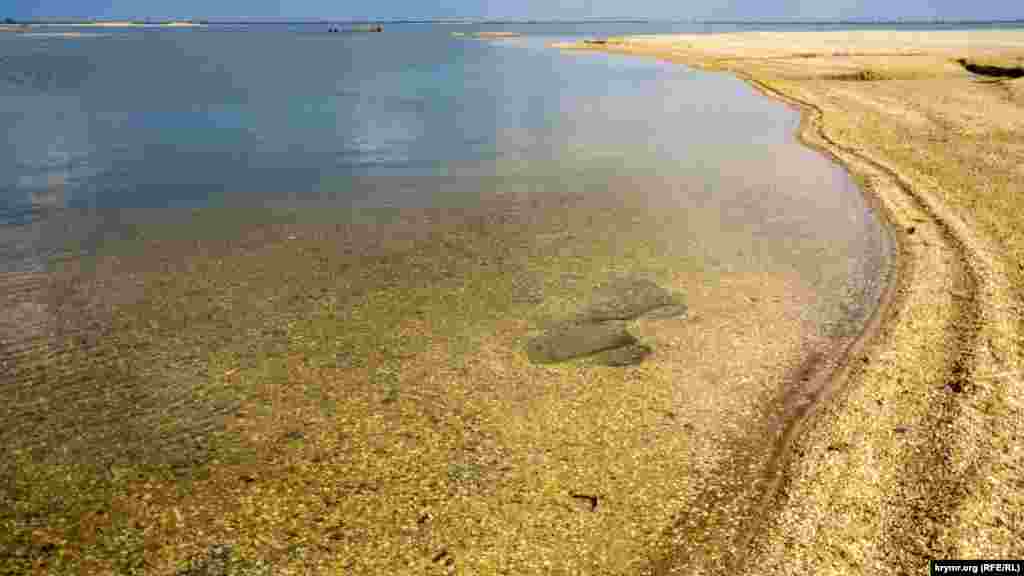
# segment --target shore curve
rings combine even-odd
[[[1018,536],[1022,501],[1011,486],[1023,466],[1018,452],[1021,429],[1020,360],[1020,285],[1008,270],[1007,250],[981,231],[969,212],[953,210],[934,189],[948,186],[864,139],[872,131],[851,124],[842,104],[859,99],[876,108],[864,113],[871,121],[892,120],[893,110],[879,109],[871,84],[887,80],[967,83],[975,80],[944,65],[952,57],[965,52],[991,59],[1018,57],[1024,33],[922,34],[820,33],[688,35],[623,38],[554,45],[558,48],[657,57],[702,69],[735,74],[766,95],[803,110],[799,139],[842,163],[857,180],[896,241],[896,262],[881,303],[863,333],[847,348],[834,351],[791,389],[781,436],[763,473],[761,494],[738,538],[717,543],[732,552],[727,566],[737,573],[823,572],[872,569],[923,570],[930,558],[1019,557],[1024,547]],[[667,551],[653,559],[648,574],[701,573],[715,562],[691,553],[693,534],[671,534]],[[945,137],[955,139],[960,133],[947,127]],[[1017,87],[996,86],[1012,95]]]

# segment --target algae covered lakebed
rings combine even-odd
[[[812,355],[855,333],[873,307],[887,263],[888,239],[850,178],[830,160],[795,141],[798,115],[732,78],[626,57],[575,58],[529,43],[469,43],[420,28],[336,39],[288,30],[254,32],[246,51],[206,30],[201,37],[115,35],[69,52],[59,43],[19,47],[4,97],[27,104],[32,125],[6,115],[14,158],[5,181],[0,335],[3,358],[1,552],[15,572],[200,574],[204,573],[627,572],[645,567],[672,531],[735,530],[754,497],[789,380]],[[153,110],[108,106],[103,63],[127,53],[124,46],[150,51],[181,79],[214,78],[182,105],[155,92]],[[271,82],[250,63],[253,50],[316,58],[327,41],[348,60],[332,73]],[[219,62],[219,67],[195,68],[198,56]],[[398,51],[399,40],[423,49]],[[720,555],[710,542],[699,554]]]

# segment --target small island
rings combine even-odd
[[[29,25],[19,23],[15,20],[11,18],[5,18],[0,25],[0,32],[23,32],[30,29]]]

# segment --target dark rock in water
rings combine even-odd
[[[566,320],[556,324],[527,344],[527,355],[533,363],[553,363],[586,356],[597,355],[596,363],[609,366],[627,366],[641,363],[652,351],[650,347],[638,343],[637,339],[626,330],[625,322],[641,317],[659,319],[687,316],[688,309],[679,297],[673,295],[655,283],[645,279],[625,278],[611,281],[597,288],[584,309]]]
[[[648,346],[640,343],[627,346],[603,351],[596,354],[593,358],[596,363],[606,366],[617,367],[637,365],[643,362],[644,359],[654,351]]]
[[[603,323],[569,323],[557,326],[527,343],[527,355],[533,363],[554,363],[589,355],[606,350],[630,346],[638,342],[620,323],[605,322]]]
[[[612,281],[598,288],[594,293],[593,303],[582,311],[576,321],[597,322],[612,320],[631,320],[655,309],[679,304],[669,292],[655,283],[644,279],[631,279],[627,278]]]

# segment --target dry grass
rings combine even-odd
[[[763,33],[614,39],[601,49],[661,57],[709,69],[734,72],[773,96],[789,100],[806,109],[805,140],[836,155],[864,180],[901,239],[901,273],[884,322],[868,346],[835,375],[835,391],[795,428],[778,486],[765,497],[768,520],[754,527],[746,560],[756,574],[791,573],[920,572],[931,558],[1012,558],[1024,555],[1024,501],[1019,480],[1024,469],[1024,402],[1021,369],[1024,323],[1024,220],[1020,192],[1024,187],[1024,115],[1020,80],[994,80],[969,73],[957,59],[1006,66],[1024,56],[1024,33],[1016,31],[902,32]]]

